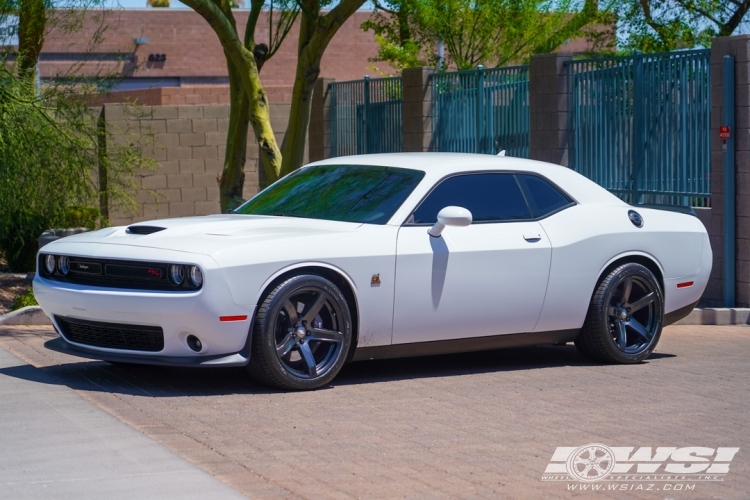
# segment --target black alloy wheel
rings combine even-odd
[[[301,390],[315,389],[329,383],[338,373],[345,362],[352,340],[351,316],[347,302],[340,290],[330,280],[314,275],[300,275],[289,279],[275,287],[263,302],[256,316],[252,342],[251,360],[248,369],[254,378],[265,384],[282,389]]]
[[[584,327],[575,342],[580,352],[592,360],[611,363],[637,363],[647,358],[653,351],[659,340],[663,323],[664,300],[660,284],[652,272],[644,266],[636,263],[627,263],[618,267],[608,274],[599,285],[592,298]]]

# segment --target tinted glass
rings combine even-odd
[[[435,188],[414,213],[414,223],[424,223],[435,224],[438,212],[447,206],[458,206],[468,209],[472,214],[474,222],[483,222],[513,220],[530,219],[529,210],[518,184],[512,174],[472,174],[452,177],[445,180]]]
[[[385,224],[425,175],[423,171],[377,166],[322,165],[302,169],[276,182],[238,208],[234,213],[296,217],[376,224]]]
[[[547,181],[537,176],[529,175],[517,175],[519,183],[523,186],[534,217],[541,217],[557,210],[571,203],[571,201],[555,187]]]

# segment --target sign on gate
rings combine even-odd
[[[727,139],[731,137],[731,130],[729,126],[720,126],[719,133],[720,138],[723,139]]]

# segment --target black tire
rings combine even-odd
[[[288,279],[277,285],[263,301],[256,314],[252,339],[251,356],[248,370],[255,380],[267,385],[286,390],[312,390],[328,384],[338,373],[346,360],[352,339],[351,317],[346,299],[338,288],[331,281],[316,275],[300,275]]]
[[[652,272],[644,266],[636,263],[626,263],[611,271],[601,282],[593,294],[583,329],[575,340],[575,345],[584,356],[598,362],[622,364],[631,364],[640,362],[649,357],[658,343],[662,331],[664,304],[663,294],[659,282]]]

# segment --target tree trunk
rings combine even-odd
[[[24,0],[20,2],[18,34],[19,41],[18,56],[18,68],[19,76],[26,79],[33,80],[36,75],[36,69],[38,58],[44,42],[46,32],[47,16],[47,10],[44,0]]]
[[[227,57],[230,88],[230,108],[229,127],[227,133],[226,151],[220,183],[220,201],[221,213],[225,213],[236,206],[236,199],[243,197],[244,176],[244,168],[246,161],[246,155],[247,137],[249,129],[249,101],[243,85],[241,76],[235,64]]]
[[[282,175],[285,175],[301,167],[304,161],[304,154],[310,118],[313,88],[320,72],[320,62],[323,51],[311,51],[305,50],[298,61],[293,91],[289,120],[285,136],[282,145]],[[317,52],[312,55],[308,52]]]

